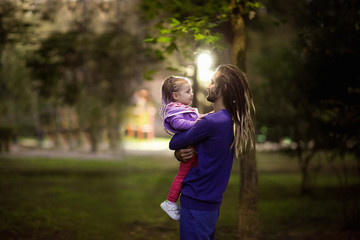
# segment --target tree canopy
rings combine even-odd
[[[359,156],[359,124],[359,82],[360,76],[357,70],[357,65],[360,56],[358,43],[360,39],[358,24],[360,7],[357,1],[330,1],[314,0],[312,1],[297,1],[296,5],[283,1],[276,1],[275,5],[270,4],[275,14],[260,19],[259,21],[272,21],[277,25],[269,25],[269,31],[263,31],[263,24],[256,23],[255,27],[261,30],[260,36],[267,41],[255,42],[262,46],[260,54],[252,55],[251,60],[253,64],[257,65],[256,70],[262,80],[255,81],[255,99],[257,103],[257,120],[259,131],[265,132],[270,141],[279,141],[285,137],[289,137],[295,144],[292,148],[299,157],[301,169],[306,177],[310,161],[315,154],[324,151],[337,155],[352,153]],[[304,184],[303,192],[310,190],[308,184]],[[343,16],[339,21],[339,16]]]

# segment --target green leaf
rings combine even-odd
[[[157,40],[157,42],[167,43],[171,42],[172,38],[171,37],[167,37],[161,36],[163,37],[159,37]]]
[[[176,18],[171,18],[171,20],[170,27],[174,27],[179,25],[180,24],[180,20],[179,22]]]
[[[166,70],[173,72],[180,72],[182,71],[178,68],[171,66],[167,67],[166,66]]]
[[[169,29],[161,29],[160,32],[161,35],[167,34],[171,33],[171,30]]]
[[[156,43],[157,41],[157,39],[155,38],[148,38],[144,40],[144,43]]]
[[[158,50],[157,51],[156,49],[154,53],[157,59],[162,60],[165,58],[162,51]]]
[[[182,27],[181,30],[183,33],[188,33],[188,31],[187,27]]]
[[[209,28],[213,28],[219,25],[215,23],[208,23],[207,27]]]
[[[194,36],[196,34],[200,34],[201,36],[200,31],[200,29],[199,28],[194,26],[195,27],[190,27],[189,30],[194,32]]]
[[[204,39],[206,37],[202,34],[198,33],[199,34],[194,34],[194,38],[196,42],[197,41]]]
[[[165,48],[166,53],[171,54],[174,50],[178,50],[177,45],[173,42],[171,42],[166,48],[166,50]]]
[[[154,70],[149,70],[144,73],[144,78],[149,81],[152,80],[153,80],[153,75],[158,71]]]

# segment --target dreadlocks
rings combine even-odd
[[[232,118],[233,124],[234,140],[231,147],[235,149],[235,153],[236,157],[248,150],[254,149],[255,129],[251,114],[252,110],[255,112],[255,107],[249,85],[246,77],[242,71],[233,65],[227,64],[229,65],[222,65],[217,69],[220,73],[218,78],[216,80],[217,90],[222,92],[224,104]]]

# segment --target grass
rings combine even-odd
[[[165,199],[171,182],[176,173],[178,163],[172,157],[156,156],[128,157],[115,161],[63,159],[30,158],[20,159],[0,158],[0,239],[84,239],[88,240],[113,239],[139,240],[178,239],[178,223],[172,220],[159,208],[159,204]],[[360,236],[357,230],[343,230],[340,191],[336,177],[328,172],[318,174],[315,186],[316,190],[314,196],[310,197],[300,195],[299,186],[301,178],[297,170],[296,161],[278,153],[259,153],[257,157],[259,172],[259,216],[261,223],[261,239],[268,240],[295,239],[355,239]],[[230,240],[237,238],[239,170],[238,163],[234,163],[233,171],[228,188],[225,194],[217,229],[217,239]]]

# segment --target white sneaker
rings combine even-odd
[[[171,218],[175,220],[179,220],[180,218],[180,210],[177,204],[173,205],[170,205],[168,202],[168,200],[166,200],[160,204],[160,206]]]

